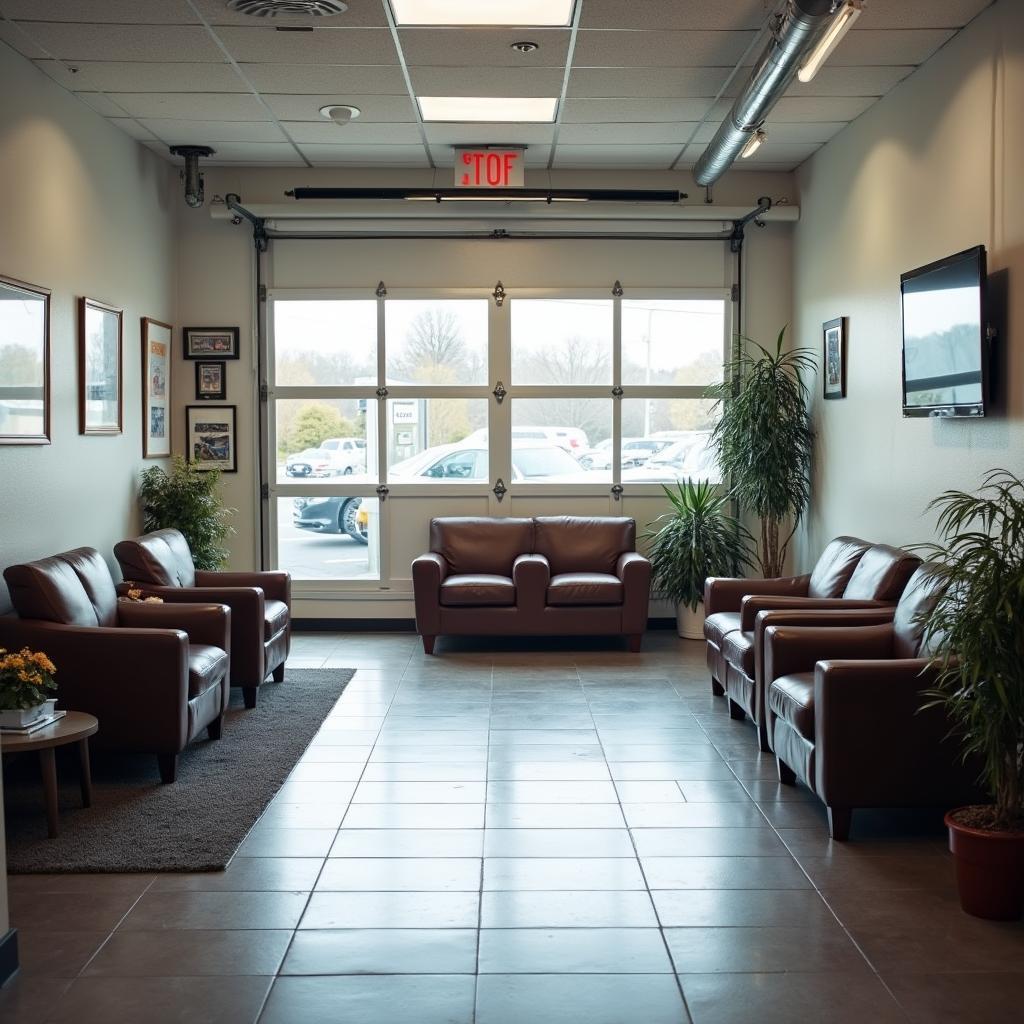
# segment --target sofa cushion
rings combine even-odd
[[[91,548],[79,548],[36,561],[11,566],[4,570],[4,577],[9,589],[10,599],[19,617],[87,627],[117,625],[117,595],[109,569],[99,552]]]
[[[814,692],[814,672],[808,672],[783,676],[774,680],[769,688],[767,698],[769,710],[781,719],[789,724],[805,739],[813,741],[815,733]]]
[[[623,600],[623,584],[619,578],[611,574],[592,572],[561,573],[553,576],[547,589],[546,597],[547,605],[555,606],[598,605],[620,605]]]
[[[439,554],[445,559],[450,573],[455,575],[472,574],[511,576],[514,561],[520,555],[534,551],[534,528],[532,518],[443,517],[432,519],[430,529],[430,550]]]
[[[900,548],[879,544],[868,549],[858,563],[843,593],[844,598],[858,600],[898,601],[910,578],[920,564],[919,558]]]
[[[163,586],[192,587],[195,583],[195,567],[189,546],[183,534],[176,529],[168,528],[151,532],[135,539],[122,541],[115,545],[114,552],[126,580]]]
[[[448,607],[467,606],[511,606],[515,604],[515,587],[510,577],[494,574],[477,573],[453,575],[446,578],[440,586],[440,604]]]
[[[724,659],[731,665],[740,670],[752,680],[755,676],[754,634],[750,631],[735,630],[729,633],[724,637],[721,649]]]
[[[925,620],[934,608],[941,591],[940,580],[933,574],[939,566],[925,561],[916,571],[909,581],[895,609],[893,625],[893,658],[914,658],[933,655],[937,652],[933,649],[936,645],[933,638],[928,644],[924,644]]]
[[[539,517],[535,519],[535,544],[533,551],[548,558],[553,576],[569,573],[594,573],[614,575],[618,558],[622,553],[636,550],[636,535],[635,520],[623,517],[591,517],[560,516],[556,517]]]
[[[281,601],[270,599],[265,599],[264,606],[264,639],[269,640],[288,625],[289,618],[289,610],[287,605]]]
[[[857,538],[845,536],[840,536],[830,542],[820,556],[812,572],[808,587],[807,596],[814,598],[834,598],[842,596],[851,577],[862,556],[871,545]]]
[[[706,617],[704,625],[704,637],[712,644],[721,649],[726,635],[741,628],[741,612],[718,612]]]
[[[224,650],[213,646],[190,643],[188,659],[189,671],[189,699],[196,697],[221,681],[228,669],[228,655]]]

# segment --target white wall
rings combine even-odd
[[[0,566],[83,545],[96,547],[111,561],[113,543],[139,530],[135,491],[139,471],[146,465],[141,456],[140,318],[145,315],[172,323],[175,303],[174,203],[181,202],[172,186],[178,175],[155,156],[81,104],[4,44],[0,48],[0,274],[51,288],[51,444],[47,446],[0,446]],[[77,298],[84,295],[124,308],[124,433],[116,438],[78,435],[77,359]],[[6,606],[6,592],[0,582],[0,611]]]
[[[795,233],[795,296],[799,342],[820,352],[821,322],[843,315],[849,317],[848,399],[822,402],[819,379],[815,381],[815,420],[819,432],[811,508],[797,559],[806,568],[831,536],[848,531],[879,542],[902,543],[932,539],[933,522],[923,511],[929,500],[948,487],[974,489],[986,469],[999,466],[1024,474],[1024,354],[1020,324],[1024,323],[1024,202],[1020,187],[1024,155],[1024,5],[1017,0],[999,0],[893,92],[836,137],[799,170],[797,180],[801,218]],[[981,242],[988,248],[990,273],[1009,281],[1008,328],[1001,338],[1004,410],[983,421],[902,419],[901,408],[899,274]]]

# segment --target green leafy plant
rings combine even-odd
[[[709,441],[725,479],[731,481],[731,493],[742,509],[760,519],[759,564],[765,577],[781,576],[789,543],[808,504],[810,489],[810,467],[814,436],[808,409],[809,390],[802,377],[816,366],[811,349],[782,350],[787,327],[780,330],[774,352],[747,338],[737,337],[737,348],[722,383],[709,388],[708,395],[716,400],[721,415]],[[783,540],[779,540],[787,520],[792,526]],[[751,348],[745,350],[738,345],[742,340]]]
[[[755,540],[747,529],[725,509],[729,499],[707,480],[678,481],[675,488],[662,486],[673,507],[649,525],[658,528],[644,535],[644,539],[650,540],[649,555],[655,589],[676,604],[683,603],[694,611],[702,600],[706,577],[715,575],[738,576],[744,567],[752,564],[749,549]]]
[[[156,465],[142,474],[139,492],[143,510],[145,532],[166,528],[178,529],[188,542],[196,567],[205,570],[217,570],[225,564],[229,553],[224,546],[225,539],[235,531],[228,521],[236,510],[225,506],[220,494],[220,472],[215,470],[198,470],[181,456],[173,456],[170,473]]]
[[[961,740],[965,759],[976,756],[983,764],[982,779],[996,802],[980,819],[982,828],[1024,829],[1024,481],[1003,468],[988,472],[977,494],[949,489],[928,505],[938,512],[939,543],[918,546],[937,567],[934,571],[939,593],[934,607],[923,616],[926,643],[936,654],[939,670],[929,706],[943,706]]]
[[[26,710],[37,706],[47,699],[57,688],[53,678],[56,668],[45,654],[24,648],[17,652],[9,652],[0,647],[0,708],[7,710]]]

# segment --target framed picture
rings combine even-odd
[[[83,296],[79,301],[79,432],[88,435],[119,435],[123,428],[123,389],[122,384],[123,352],[122,309]]]
[[[197,361],[195,365],[195,400],[207,400],[222,401],[226,400],[226,363],[222,361]]]
[[[172,327],[168,324],[144,316],[141,322],[142,360],[143,458],[157,458],[171,456],[171,390],[170,359],[172,336]]]
[[[0,444],[50,444],[50,289],[0,276]]]
[[[184,358],[189,360],[200,359],[239,359],[239,327],[210,328],[206,327],[183,327]]]
[[[823,323],[823,398],[828,399],[840,399],[846,397],[847,387],[846,377],[847,317],[841,317]]]
[[[186,407],[186,457],[197,469],[237,472],[236,431],[236,406],[199,406],[191,405]]]

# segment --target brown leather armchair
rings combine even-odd
[[[217,572],[196,570],[186,539],[177,529],[162,529],[134,539],[121,541],[115,546],[114,553],[125,579],[138,585],[146,595],[160,596],[165,602],[213,601],[227,605],[232,611],[231,684],[242,688],[245,706],[250,709],[256,706],[259,687],[272,672],[275,683],[283,681],[285,663],[290,649],[290,575],[286,572]]]
[[[177,754],[205,728],[211,739],[219,739],[229,695],[230,609],[218,603],[179,605],[149,604],[119,601],[108,567],[96,549],[80,548],[33,562],[8,567],[3,573],[18,617],[0,616],[0,647],[28,646],[46,652],[57,667],[58,698],[61,708],[86,712],[99,719],[99,730],[92,742],[112,750],[156,754],[163,783],[175,780]]]
[[[430,551],[412,562],[417,631],[421,634],[425,652],[432,653],[437,635],[540,635],[593,634],[628,635],[631,651],[638,651],[647,624],[651,568],[648,560],[636,551],[636,522],[629,518],[564,516],[525,518],[448,517],[431,520]]]
[[[833,597],[751,594],[742,599],[738,627],[721,637],[720,655],[725,667],[724,683],[731,717],[742,720],[748,714],[755,723],[759,748],[763,751],[769,750],[764,709],[765,688],[762,675],[758,670],[762,653],[757,647],[756,621],[759,615],[769,611],[844,610],[848,613],[894,607],[912,574],[920,564],[920,559],[901,549],[885,545],[873,545],[860,555],[840,595]]]
[[[923,691],[933,684],[937,669],[923,645],[923,627],[918,617],[934,603],[935,589],[926,563],[913,574],[889,623],[870,626],[767,626],[764,636],[768,734],[782,783],[792,784],[798,777],[827,804],[830,835],[837,840],[847,840],[855,807],[947,806],[977,800],[977,765],[961,763],[958,741],[950,736],[950,722],[941,708],[927,708]]]

